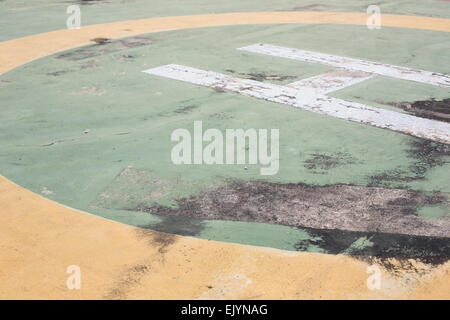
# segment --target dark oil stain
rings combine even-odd
[[[120,273],[124,276],[116,283],[114,287],[110,289],[103,299],[113,299],[111,300],[126,299],[127,297],[127,292],[131,289],[139,284],[144,276],[150,272],[151,268],[149,264],[146,263],[142,264],[137,264],[130,267]]]
[[[409,114],[419,117],[424,118],[446,122],[450,122],[450,98],[446,98],[448,99],[438,100],[432,99],[428,100],[424,100],[412,102],[405,102],[397,103],[385,102],[380,100],[376,100],[375,102],[389,105],[399,108],[403,110]]]
[[[80,69],[83,70],[97,68],[99,66],[100,60],[94,59],[93,60],[89,60],[81,64]]]
[[[169,247],[176,242],[176,235],[163,232],[159,232],[155,230],[150,230],[144,227],[139,227],[136,231],[136,235],[139,239],[147,241],[148,245],[153,248],[153,247],[157,247],[159,253],[163,256],[167,251],[168,247]]]
[[[229,179],[223,180],[220,185],[196,195],[174,199],[176,206],[166,206],[159,204],[148,205],[130,201],[123,209],[131,211],[144,212],[160,216],[160,222],[140,226],[137,236],[148,242],[149,246],[157,248],[163,260],[168,247],[176,241],[174,234],[188,236],[200,236],[209,220],[242,221],[246,222],[267,223],[294,227],[304,231],[310,236],[306,239],[299,239],[296,248],[300,251],[321,251],[333,254],[345,254],[357,256],[392,257],[420,259],[424,261],[443,261],[449,257],[449,247],[450,231],[448,220],[439,218],[439,224],[419,216],[417,210],[425,205],[448,205],[447,195],[439,192],[429,193],[412,190],[337,184],[321,186],[298,183],[290,183],[286,184],[262,181],[246,181]],[[443,151],[426,141],[417,139],[411,151],[420,161],[428,166],[435,165]],[[346,155],[338,155],[336,160],[320,157],[320,167],[328,169],[347,161],[355,161]],[[140,182],[132,179],[135,184],[144,184],[153,183],[153,179],[144,179]],[[135,174],[130,177],[138,177],[143,174],[130,169],[125,170]],[[132,194],[122,193],[120,197],[136,199]]]
[[[98,44],[102,45],[108,43],[109,43],[110,39],[108,38],[98,37],[100,38],[96,38],[89,40],[92,41]]]
[[[316,153],[312,154],[310,158],[305,161],[304,167],[313,173],[318,173],[323,174],[327,171],[334,168],[339,167],[350,164],[355,164],[358,160],[348,153],[340,152],[331,154],[322,154]]]
[[[154,41],[149,38],[141,36],[136,36],[134,37],[125,38],[123,39],[111,40],[107,38],[100,38],[90,39],[97,44],[85,46],[81,48],[70,51],[56,56],[57,59],[64,59],[72,61],[77,61],[98,56],[102,55],[116,52],[130,48],[138,47],[148,45]]]
[[[158,250],[159,253],[164,254],[166,253],[169,246],[175,243],[176,240],[174,235],[165,233],[158,232],[153,238],[153,243],[159,244],[160,246]]]
[[[122,58],[127,59],[134,59],[135,57],[131,55],[127,54],[125,54],[121,55]]]
[[[435,167],[441,166],[448,163],[447,157],[450,156],[450,145],[438,142],[417,138],[409,137],[409,149],[406,151],[410,158],[414,160],[413,164],[409,165],[408,169],[398,168],[373,175],[368,177],[368,186],[391,186],[392,182],[408,182],[420,180],[424,180],[426,175],[427,171]]]
[[[182,115],[187,114],[193,111],[199,107],[198,105],[181,105],[183,106],[178,106],[175,110],[171,111],[166,111],[160,112],[155,115],[150,116],[150,118],[161,117],[168,117],[176,115]],[[149,118],[147,117],[145,120],[146,120]]]
[[[151,248],[157,248],[159,255],[156,259],[145,259],[141,262],[125,269],[124,271],[120,272],[121,278],[116,283],[108,292],[104,297],[106,299],[127,299],[127,292],[136,286],[140,284],[141,280],[152,270],[151,265],[156,262],[161,263],[165,263],[165,255],[172,244],[173,245],[176,241],[176,236],[172,234],[164,233],[141,228],[136,228],[136,237],[141,240],[146,241]]]
[[[60,76],[74,71],[70,70],[60,70],[58,71],[47,73],[47,75],[52,76]]]
[[[192,111],[197,108],[199,107],[195,105],[189,105],[187,106],[182,106],[176,109],[174,112],[180,114],[186,114]]]
[[[238,73],[243,76],[247,79],[263,82],[266,81],[282,81],[292,79],[296,79],[296,76],[280,75],[269,75],[263,72],[256,72],[252,73]]]
[[[212,89],[217,93],[225,93],[227,92],[224,88],[217,86],[212,87]]]
[[[363,261],[371,265],[378,265],[384,268],[392,276],[403,276],[406,272],[414,275],[419,277],[430,273],[430,271],[439,266],[446,263],[449,259],[449,257],[439,256],[433,256],[423,257],[419,259],[402,258],[392,257],[385,257],[363,256],[355,256],[356,259]],[[426,267],[417,265],[417,261],[424,264]]]
[[[309,235],[309,239],[303,239],[296,243],[295,247],[297,251],[315,251],[318,249],[323,252],[329,254],[343,254],[360,257],[362,259],[377,258],[386,264],[387,258],[394,258],[402,260],[414,259],[423,263],[435,266],[447,262],[450,258],[450,239],[443,237],[436,237],[420,236],[379,232],[364,232],[333,229],[323,229],[303,227],[297,227]],[[164,217],[162,215],[163,221],[155,225],[146,225],[145,228],[181,235],[190,236],[194,236],[199,234],[203,228],[203,223],[208,220],[179,216],[170,216]],[[173,243],[173,236],[163,233],[156,236],[150,232],[150,242],[152,245],[157,244],[161,245],[160,252],[164,253],[167,246]],[[148,208],[136,208],[137,211],[153,211],[161,213],[161,209],[167,213],[167,208],[161,207],[152,207],[152,210]],[[367,242],[367,245],[359,246],[354,246],[355,242],[362,239]],[[258,220],[255,215],[253,220]]]
[[[403,259],[414,259],[426,264],[439,265],[447,262],[450,258],[450,239],[441,237],[429,237],[400,234],[369,232],[358,232],[342,230],[329,230],[313,229],[303,228],[311,237],[311,239],[303,240],[297,243],[296,247],[298,251],[307,251],[312,245],[319,248],[330,254],[347,254],[352,256],[365,257],[384,259],[390,258]],[[362,238],[367,239],[369,245],[362,247],[351,247],[354,242]]]
[[[185,236],[196,236],[200,234],[204,229],[204,220],[190,217],[178,216],[173,216],[157,215],[162,220],[156,224],[142,225],[138,226],[143,228],[171,234],[175,234]],[[136,208],[132,211],[143,211],[146,209],[140,208]]]
[[[351,232],[376,232],[441,237],[450,237],[449,223],[443,220],[441,224],[436,225],[416,213],[419,207],[432,204],[448,204],[447,198],[438,192],[430,195],[420,191],[345,185],[318,186],[301,184],[282,184],[259,181],[244,181],[230,180],[225,185],[194,196],[176,199],[177,207],[169,207],[157,204],[150,206],[143,205],[127,209],[158,215],[163,219],[160,223],[143,227],[166,232],[184,235],[198,235],[204,226],[202,220],[218,220],[268,223],[303,228],[347,230]]]
[[[234,116],[228,113],[224,112],[217,112],[219,113],[214,113],[209,115],[208,117],[222,120],[234,119]]]
[[[79,70],[84,70],[96,68],[100,65],[99,64],[100,61],[96,59],[92,59],[94,60],[89,60],[85,62],[80,65]],[[75,72],[77,70],[64,69],[66,70],[59,70],[47,73],[46,75],[56,77],[65,75],[69,73]]]

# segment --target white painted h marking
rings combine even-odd
[[[252,80],[237,78],[210,71],[206,71],[174,64],[167,65],[142,71],[146,73],[240,94],[291,106],[318,113],[324,114],[343,119],[353,121],[446,143],[450,143],[450,124],[443,122],[421,118],[406,114],[352,102],[327,96],[326,94],[368,79],[377,74],[444,87],[450,87],[450,77],[442,74],[361,60],[329,55],[296,49],[257,44],[238,49],[252,52],[311,62],[327,64],[340,68],[335,71],[282,86]]]

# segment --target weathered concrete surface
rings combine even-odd
[[[295,298],[340,297],[369,298],[389,297],[394,298],[448,298],[448,263],[434,270],[418,264],[419,268],[430,271],[423,274],[410,274],[407,270],[401,279],[392,279],[388,274],[384,292],[368,292],[365,285],[367,264],[349,257],[324,255],[290,253],[268,249],[222,244],[214,248],[208,246],[214,242],[175,237],[177,245],[171,245],[173,237],[122,225],[80,213],[30,193],[2,178],[0,195],[2,204],[1,243],[2,249],[0,274],[2,278],[1,296],[11,298],[89,298],[130,298],[141,297],[152,298],[223,297],[220,292],[226,292],[226,297],[257,298],[274,298],[291,297]],[[0,58],[3,71],[47,54],[85,43],[94,38],[105,34],[105,28],[97,27],[85,33],[77,33],[78,37],[63,37],[68,34],[55,32],[55,42],[51,35],[40,36],[40,40],[50,40],[45,46],[34,38],[0,45],[8,55],[8,59]],[[78,292],[66,290],[65,286],[67,265],[80,263],[85,277],[83,290]],[[132,24],[118,25],[108,34],[112,37],[158,29],[147,26],[130,31],[124,30]],[[318,289],[321,285],[330,289],[325,295]],[[216,17],[209,17],[208,22],[213,24]],[[260,21],[281,21],[267,18]],[[184,272],[192,272],[187,279]],[[197,244],[190,246],[184,240]],[[448,23],[442,25],[445,30]],[[168,254],[161,258],[163,252]],[[147,237],[151,238],[150,245]]]

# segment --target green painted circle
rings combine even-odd
[[[402,170],[413,175],[408,146],[414,138],[393,132],[374,128],[230,93],[221,93],[210,89],[142,73],[144,69],[172,63],[243,77],[284,84],[331,70],[329,67],[246,53],[235,49],[246,45],[261,42],[418,68],[443,73],[450,73],[450,43],[445,33],[392,28],[370,31],[363,26],[312,25],[288,24],[207,28],[157,33],[139,36],[141,43],[121,41],[75,49],[32,62],[1,76],[0,93],[2,104],[0,121],[1,133],[0,172],[13,181],[37,193],[69,206],[124,223],[163,231],[209,239],[295,250],[299,243],[310,243],[301,250],[328,252],[324,247],[316,246],[317,234],[306,229],[263,223],[211,220],[166,218],[137,211],[139,207],[156,205],[176,207],[178,199],[200,194],[224,184],[227,178],[247,181],[262,180],[277,183],[301,183],[318,185],[337,184],[367,185],[373,175],[394,170]],[[280,172],[274,176],[259,176],[259,166],[250,166],[244,171],[244,165],[174,166],[170,159],[171,143],[170,134],[174,129],[185,128],[193,132],[193,120],[203,120],[203,128],[268,128],[280,128]],[[445,89],[380,77],[334,93],[337,97],[385,108],[396,102],[449,97]],[[418,190],[450,192],[448,162],[426,171],[426,179],[407,182],[385,181],[388,187],[403,186]],[[311,168],[306,164],[315,155],[333,155],[340,153],[352,161],[328,168]],[[264,76],[280,76],[280,80],[266,80]]]

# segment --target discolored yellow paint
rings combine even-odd
[[[410,261],[420,272],[401,270],[394,276],[382,268],[381,289],[371,291],[366,287],[368,263],[349,256],[291,252],[176,236],[128,226],[69,208],[33,193],[0,176],[0,298],[19,299],[124,299],[150,298],[157,299],[235,298],[240,299],[405,299],[450,298],[448,290],[450,262],[433,269],[414,261]],[[300,23],[365,24],[368,15],[357,13],[298,12],[267,12],[263,13],[241,13],[172,17],[120,22],[84,27],[77,30],[61,30],[0,43],[0,74],[25,63],[53,53],[89,43],[92,38],[116,38],[151,32],[198,27],[243,24]],[[383,26],[415,28],[450,32],[450,20],[434,18],[382,15]],[[69,290],[65,284],[69,275],[65,272],[69,265],[78,265],[81,269],[81,290]]]
[[[163,299],[229,298],[244,299],[345,299],[349,298],[364,299],[407,298],[411,296],[419,298],[448,298],[449,263],[433,270],[422,269],[425,275],[415,275],[402,274],[395,278],[383,270],[381,290],[370,291],[367,287],[367,263],[348,256],[290,252],[266,248],[230,244],[165,234],[121,224],[69,208],[30,192],[0,176],[0,201],[2,208],[0,219],[1,245],[0,262],[0,298],[17,299],[99,299],[103,298],[122,299],[136,299],[140,298]],[[68,265],[78,265],[81,269],[81,290],[69,290],[66,286]]]

